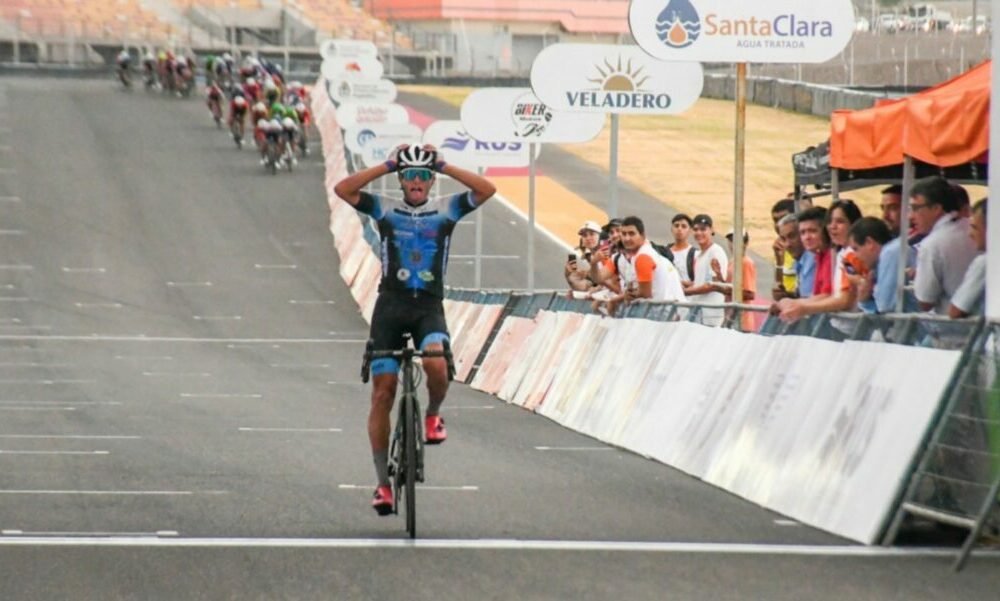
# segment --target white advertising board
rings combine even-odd
[[[423,132],[418,126],[410,123],[401,124],[386,124],[356,125],[345,131],[345,145],[351,152],[361,155],[363,163],[368,167],[383,163],[389,158],[393,150],[403,144],[420,144]]]
[[[409,122],[409,115],[403,106],[393,103],[372,104],[345,102],[337,108],[337,120],[342,128],[347,129],[357,125],[384,124],[401,124]]]
[[[332,81],[342,77],[354,76],[360,78],[372,80],[378,80],[383,76],[384,68],[381,62],[375,58],[368,57],[350,58],[338,57],[324,60],[321,65],[321,73],[328,80]]]
[[[391,103],[397,98],[397,87],[392,81],[385,79],[358,79],[351,76],[333,79],[329,84],[329,90],[331,98],[335,103],[341,103],[349,101],[364,103]]]
[[[699,62],[667,62],[655,60],[636,45],[623,46],[592,44],[555,44],[547,47],[536,57],[531,70],[531,86],[537,97],[555,110],[605,113],[636,114],[678,114],[690,108],[700,97],[705,79]]]
[[[361,40],[345,39],[328,39],[321,43],[319,48],[320,54],[324,59],[343,58],[351,59],[362,58],[377,58],[378,54],[377,48],[373,42]]]
[[[453,120],[440,120],[429,125],[423,136],[423,143],[435,146],[446,161],[462,168],[471,170],[493,167],[518,168],[525,167],[529,164],[528,144],[522,141],[485,142],[472,138],[466,131],[461,121]],[[536,158],[540,147],[539,144],[536,148]]]
[[[556,111],[539,100],[529,88],[484,88],[472,92],[466,99],[461,108],[461,121],[470,135],[479,140],[536,143],[577,143],[589,141],[598,135],[603,128],[605,119],[603,114]]]
[[[654,57],[667,61],[790,63],[821,63],[833,58],[843,50],[851,39],[855,26],[855,14],[851,0],[828,0],[809,2],[798,0],[756,0],[752,2],[738,2],[731,0],[632,0],[629,11],[630,30],[640,47]]]

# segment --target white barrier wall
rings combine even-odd
[[[498,378],[493,361],[504,362],[498,397],[530,408],[572,429],[666,463],[763,506],[819,528],[864,543],[874,543],[886,521],[948,381],[959,360],[960,352],[865,342],[834,342],[802,337],[764,337],[685,322],[668,323],[542,311],[526,338],[497,337],[479,376]]]
[[[381,270],[380,261],[364,238],[362,222],[358,212],[334,195],[334,186],[348,175],[344,142],[340,125],[337,120],[337,111],[328,95],[325,77],[321,76],[313,88],[312,101],[312,110],[322,142],[325,168],[325,184],[328,202],[331,211],[330,228],[340,260],[340,275],[351,291],[352,295],[358,303],[363,317],[370,322],[377,294],[377,288]]]

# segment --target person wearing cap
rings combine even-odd
[[[573,251],[565,265],[564,276],[572,292],[589,292],[597,285],[589,277],[594,256],[600,244],[601,226],[594,221],[588,220],[578,229],[579,245]]]
[[[720,264],[716,259],[712,259],[710,266],[713,273],[713,280],[712,285],[713,289],[724,294],[726,302],[732,302],[733,276],[733,261],[729,263],[727,271],[724,276]],[[756,284],[757,276],[756,265],[750,257],[744,253],[742,275],[743,303],[749,303],[756,298]],[[741,329],[746,332],[754,330],[754,324],[753,313],[743,312],[741,316]],[[728,250],[730,255],[734,255],[734,233],[732,229],[725,235],[728,242]],[[749,241],[749,234],[744,230],[744,249]]]
[[[713,259],[717,262],[720,273],[725,273],[728,269],[729,261],[724,249],[713,241],[713,222],[711,217],[705,214],[699,214],[694,217],[692,221],[693,236],[696,244],[694,267],[694,281],[683,291],[690,302],[694,303],[722,305],[725,301],[725,296],[713,287],[714,274],[712,268]],[[715,327],[721,325],[724,316],[723,309],[702,308],[702,324]]]

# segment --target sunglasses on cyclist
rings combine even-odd
[[[430,169],[422,168],[409,168],[401,171],[401,175],[404,181],[412,181],[418,179],[425,182],[430,181],[433,177],[433,173]]]

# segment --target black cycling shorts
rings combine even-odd
[[[441,298],[421,292],[416,295],[401,293],[380,294],[374,308],[370,331],[374,350],[379,351],[404,349],[404,334],[410,333],[416,347],[422,350],[428,345],[440,343],[449,339],[447,325]],[[371,368],[373,375],[392,374],[398,373],[399,363],[394,359],[380,359],[373,362]]]

